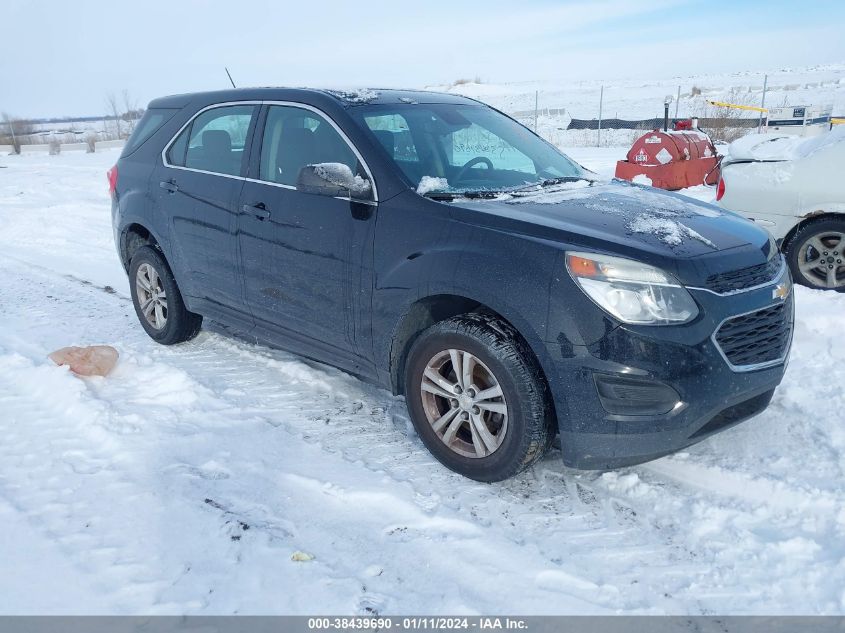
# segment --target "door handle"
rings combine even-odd
[[[179,191],[179,187],[175,182],[171,181],[160,181],[160,187],[168,192],[168,193],[173,194]]]
[[[244,204],[242,207],[243,212],[254,216],[260,220],[267,220],[270,216],[270,211],[263,202],[259,202],[254,204]]]

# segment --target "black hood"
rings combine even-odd
[[[493,199],[457,199],[453,204],[460,209],[477,212],[463,219],[541,239],[562,242],[569,248],[606,252],[639,260],[666,269],[688,283],[699,282],[703,275],[740,269],[765,262],[771,254],[769,232],[732,212],[673,193],[614,180],[606,183],[568,183],[528,193],[506,194]]]

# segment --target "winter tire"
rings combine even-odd
[[[407,404],[414,426],[425,445],[442,464],[465,476],[482,482],[493,482],[507,479],[532,465],[545,453],[554,436],[553,417],[544,380],[533,355],[512,328],[495,317],[479,314],[467,314],[437,323],[422,333],[413,344],[407,358],[404,380]]]
[[[129,272],[130,290],[136,313],[143,328],[152,339],[163,345],[171,345],[193,339],[201,329],[202,317],[187,310],[167,262],[158,250],[150,246],[145,246],[138,249],[131,259]]]

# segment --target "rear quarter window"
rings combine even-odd
[[[169,120],[179,109],[152,108],[147,110],[135,127],[133,132],[124,147],[120,157],[129,155],[139,147]]]

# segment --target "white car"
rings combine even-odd
[[[781,246],[796,282],[812,287],[845,291],[845,124],[821,135],[808,138],[776,134],[750,135],[733,142],[722,162],[716,200],[723,207],[747,217],[770,231]]]

